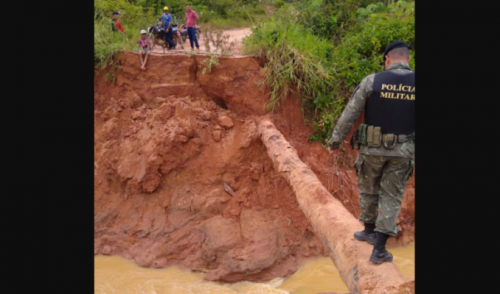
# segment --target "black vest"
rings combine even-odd
[[[393,72],[390,70],[375,74],[372,94],[367,100],[365,110],[365,124],[381,127],[382,134],[409,135],[415,131],[415,74],[412,72],[402,74]]]

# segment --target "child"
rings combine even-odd
[[[147,60],[148,57],[151,52],[151,48],[150,41],[146,34],[148,33],[144,30],[140,30],[141,37],[138,41],[140,57],[142,66],[141,69],[145,70],[146,68],[145,67]]]

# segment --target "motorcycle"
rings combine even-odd
[[[156,44],[163,48],[163,53],[165,53],[165,49],[168,48],[168,44],[165,39],[164,35],[166,30],[162,26],[161,19],[163,18],[160,17],[155,25],[151,25],[148,29],[149,34],[148,35],[152,41],[152,49]],[[184,44],[188,38],[187,27],[185,24],[181,24],[180,29],[176,17],[175,19],[176,23],[172,23],[171,27],[173,35],[173,42],[180,45],[183,50],[184,48],[183,44]],[[197,25],[196,30],[196,36],[199,41],[200,39],[201,27]]]
[[[183,43],[181,41],[181,30],[179,30],[178,23],[172,23],[171,27],[173,35],[173,39],[174,43],[179,44],[181,47],[181,49],[184,49]]]
[[[155,25],[150,25],[148,29],[149,34],[148,35],[152,41],[152,48],[157,45],[163,48],[163,53],[165,53],[165,49],[168,48],[168,44],[165,39],[165,30],[162,25],[161,20],[161,16]],[[176,45],[180,44],[182,49],[184,49],[182,42],[180,42],[181,38],[181,34],[178,28],[178,24],[172,23],[171,28],[173,35],[173,41]]]
[[[163,48],[163,53],[165,53],[165,49],[168,45],[164,37],[165,32],[160,20],[160,22],[158,22],[154,25],[150,25],[148,29],[148,36],[151,40],[152,44],[152,48],[154,48],[156,44]]]
[[[188,38],[187,27],[185,24],[181,24],[179,31],[180,31],[180,35],[182,42],[179,44],[181,44],[185,43]],[[201,28],[202,27],[198,26],[196,28],[196,36],[198,40],[200,40]],[[178,18],[174,16],[174,18],[177,25],[178,23],[178,19],[182,21],[184,19],[181,17]]]
[[[187,27],[185,24],[182,24],[180,30],[182,39],[182,43],[185,43],[188,38]],[[200,39],[201,27],[199,26],[197,26],[195,31],[197,40],[199,41]]]

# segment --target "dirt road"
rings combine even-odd
[[[250,35],[251,32],[250,28],[245,28],[243,29],[239,29],[225,30],[223,34],[229,34],[229,42],[234,42],[235,44],[234,50],[232,50],[234,56],[242,56],[241,48],[242,50],[242,39]],[[189,39],[186,39],[186,42],[182,45],[184,45],[184,49],[181,48],[180,44],[177,44],[176,50],[169,51],[165,50],[165,54],[173,54],[184,53],[191,50],[190,45]],[[200,53],[206,53],[205,40],[204,36],[200,35],[200,39],[198,41],[200,48]],[[158,54],[163,54],[163,48],[157,45],[153,49],[153,53]],[[213,45],[211,44],[212,49],[213,51]],[[201,28],[203,31],[203,26]]]

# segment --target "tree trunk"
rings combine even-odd
[[[314,228],[316,235],[320,238],[327,249],[332,260],[351,294],[385,294],[414,293],[414,284],[407,282],[397,267],[394,263],[373,264],[369,260],[373,247],[365,242],[356,241],[353,237],[354,232],[364,229],[361,223],[335,198],[331,195],[307,165],[300,160],[295,149],[285,140],[283,136],[276,128],[269,118],[262,118],[258,125],[258,131],[276,170],[285,178],[295,193],[300,208],[304,213]]]

